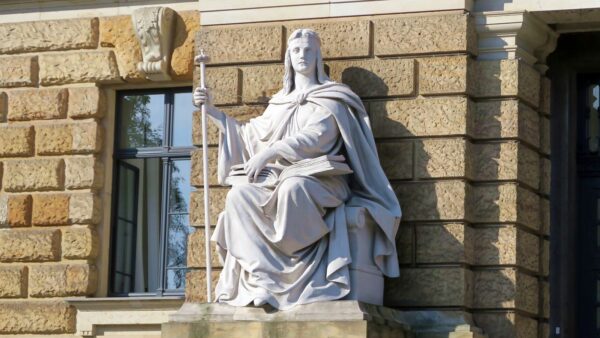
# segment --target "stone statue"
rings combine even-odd
[[[384,287],[382,274],[392,277],[399,275],[395,239],[401,215],[399,203],[380,165],[368,117],[360,98],[347,86],[330,80],[324,70],[318,33],[308,29],[298,29],[291,34],[285,56],[285,73],[282,90],[273,97],[263,115],[242,124],[220,111],[211,104],[211,95],[207,89],[197,88],[194,92],[194,104],[206,104],[207,113],[220,130],[218,177],[220,184],[235,182],[227,196],[224,211],[220,214],[212,240],[216,242],[223,268],[215,292],[216,301],[236,306],[269,304],[278,309],[288,309],[298,304],[349,298],[380,304]],[[376,297],[361,299],[360,290],[367,290]],[[233,181],[232,177],[241,173],[246,181]],[[363,227],[358,233],[353,228]]]

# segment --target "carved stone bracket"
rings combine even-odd
[[[522,12],[488,12],[475,14],[478,35],[479,59],[484,60],[515,59],[521,59],[534,67],[544,74],[548,68],[546,64],[546,58],[556,47],[557,40],[559,35],[533,14]]]
[[[153,81],[163,81],[171,79],[168,73],[170,62],[173,36],[174,20],[174,11],[167,7],[148,7],[135,10],[132,15],[132,19],[135,30],[141,46],[143,61],[139,63],[137,67],[140,72],[144,73],[147,78]]]

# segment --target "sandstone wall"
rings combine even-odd
[[[0,334],[31,333],[75,333],[75,309],[61,299],[66,297],[95,295],[100,278],[109,278],[99,273],[102,267],[96,265],[100,247],[99,226],[108,232],[109,220],[102,219],[104,201],[100,193],[106,185],[104,157],[113,153],[107,145],[112,144],[113,135],[106,135],[104,126],[112,126],[114,116],[108,113],[114,104],[106,99],[115,91],[108,85],[132,82],[147,82],[136,70],[136,64],[142,60],[129,16],[92,18],[0,24],[0,165]],[[176,15],[173,60],[170,71],[173,79],[191,82],[193,62],[193,39],[199,24],[198,12],[183,12]]]
[[[428,15],[403,15],[203,27],[196,37],[211,58],[207,74],[208,85],[213,88],[216,104],[229,114],[242,120],[261,114],[269,97],[281,88],[285,42],[294,28],[311,27],[320,32],[323,42],[323,54],[332,79],[348,84],[363,100],[369,113],[382,164],[402,205],[404,214],[397,240],[402,277],[386,280],[385,305],[403,309],[461,309],[473,312],[477,324],[492,337],[534,337],[547,331],[548,306],[549,172],[549,82],[534,69],[518,60],[476,62],[476,35],[472,17],[462,13],[440,13]],[[189,239],[187,298],[194,301],[205,301],[204,232],[196,231]],[[212,165],[210,176],[213,205],[211,224],[215,225],[217,213],[222,209],[227,190],[216,186],[216,168]],[[191,224],[203,227],[202,192],[200,188],[192,194]],[[202,187],[202,155],[200,149],[192,156],[193,186]],[[217,135],[214,127],[209,125],[210,157],[215,164]],[[200,118],[195,114],[194,144],[201,146]],[[218,261],[213,256],[213,264],[217,269],[211,278],[218,277]]]

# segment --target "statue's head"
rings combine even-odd
[[[294,77],[297,72],[306,75],[315,74],[317,80],[320,84],[330,81],[329,77],[325,74],[321,50],[321,41],[317,33],[310,29],[297,29],[289,36],[285,58],[284,93],[288,95],[294,88]]]

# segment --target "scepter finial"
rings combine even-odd
[[[196,56],[195,56],[194,60],[196,64],[205,63],[209,62],[209,57],[208,55],[204,53],[204,49],[200,49],[200,54]]]

